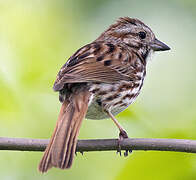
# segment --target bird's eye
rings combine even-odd
[[[145,39],[146,37],[146,33],[142,31],[138,33],[138,34],[141,39]]]

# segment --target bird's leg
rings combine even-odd
[[[112,113],[108,111],[107,113],[116,125],[118,128],[120,132],[119,135],[119,139],[123,139],[128,138],[128,136],[125,130],[124,129],[112,114]]]
[[[107,111],[107,113],[109,116],[111,118],[118,128],[120,132],[119,135],[118,143],[118,147],[117,154],[119,151],[120,157],[121,155],[121,145],[120,144],[122,140],[128,138],[128,136],[125,130],[124,129],[116,119],[110,111]],[[124,156],[128,156],[128,152],[132,153],[131,152],[133,151],[129,150],[126,150],[124,154]]]

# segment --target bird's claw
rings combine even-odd
[[[121,154],[121,147],[120,143],[125,139],[129,137],[128,136],[126,132],[127,131],[121,130],[123,131],[120,131],[119,135],[118,144],[117,155],[119,153],[121,157],[122,152]],[[129,153],[132,153],[132,150],[125,150],[124,155],[124,157],[127,157]]]
[[[127,131],[121,130],[119,134],[119,138],[120,140],[123,139],[121,140],[128,138],[128,136],[126,132]]]
[[[124,157],[126,157],[130,154],[128,153],[132,153],[132,150],[125,150],[124,155]]]

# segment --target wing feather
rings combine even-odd
[[[57,78],[54,84],[54,90],[57,91],[61,90],[64,86],[64,84],[69,83],[93,82],[115,83],[123,80],[126,81],[132,81],[135,75],[133,66],[130,65],[131,60],[128,58],[137,58],[137,56],[131,57],[126,50],[119,46],[104,43],[96,42],[83,47],[73,55],[61,69],[57,76]],[[112,51],[110,50],[112,46]],[[97,58],[101,56],[101,58]]]

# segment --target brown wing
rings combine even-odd
[[[71,56],[67,62],[61,69],[57,76],[57,78],[54,84],[54,90],[57,91],[61,90],[66,83],[94,82],[114,83],[122,80],[129,81],[133,79],[135,75],[135,71],[134,67],[129,64],[134,60],[138,58],[133,52],[131,56],[126,50],[120,46],[114,45],[110,43],[96,42],[92,43],[87,45],[78,50],[73,56]]]

